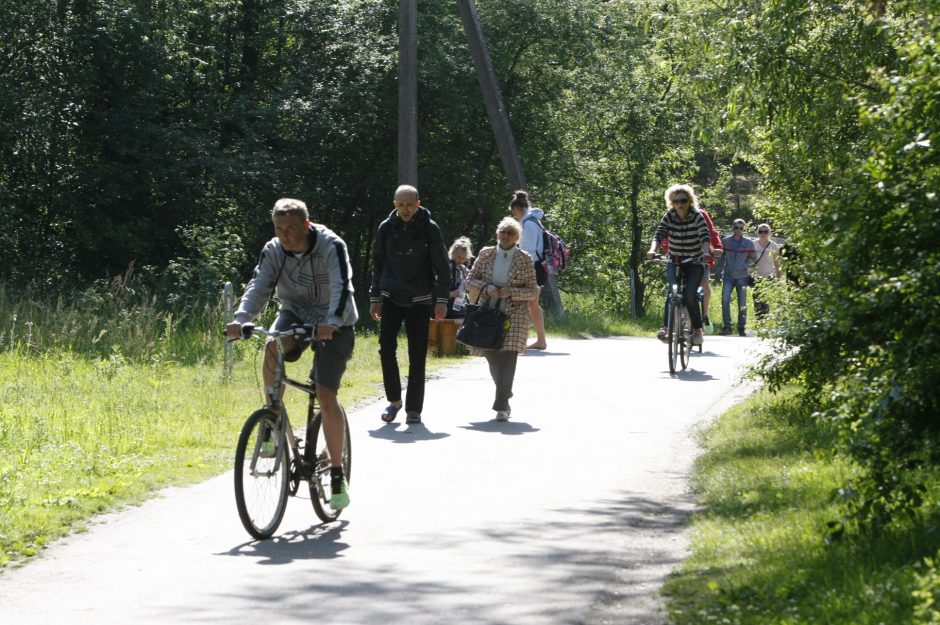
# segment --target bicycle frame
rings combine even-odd
[[[285,331],[270,331],[252,324],[243,324],[242,339],[255,335],[269,338],[277,346],[272,387],[265,389],[266,405],[251,414],[242,429],[235,455],[235,478],[236,502],[242,523],[252,536],[261,539],[272,536],[283,516],[287,498],[297,495],[301,482],[308,482],[313,510],[323,522],[335,521],[342,509],[329,508],[333,464],[324,434],[321,438],[323,416],[319,408],[315,384],[299,382],[286,376],[284,337],[291,337],[306,343],[312,343],[317,332],[312,326],[297,326]],[[304,437],[299,439],[291,425],[287,408],[280,395],[284,385],[308,394],[308,412]],[[345,433],[341,461],[348,481],[351,468],[351,446],[345,410],[340,405]],[[312,376],[315,380],[316,358],[314,354]]]
[[[687,367],[693,345],[692,341],[693,331],[691,324],[691,313],[686,307],[683,295],[686,287],[687,276],[686,265],[703,261],[703,257],[696,257],[687,259],[680,264],[673,263],[671,259],[657,255],[655,261],[672,264],[676,271],[675,282],[671,284],[667,297],[667,336],[669,369],[671,374],[676,373],[677,365],[680,361],[682,370]]]

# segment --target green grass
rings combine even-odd
[[[245,417],[263,402],[260,377],[260,341],[236,342],[232,381],[223,384],[221,311],[207,306],[185,317],[163,310],[153,297],[131,292],[129,278],[121,277],[103,289],[92,289],[76,297],[43,302],[24,294],[12,295],[0,287],[0,358],[0,544],[0,567],[33,556],[52,540],[77,529],[94,514],[141,501],[164,486],[194,483],[230,468],[237,436]],[[343,379],[340,398],[347,407],[383,396],[377,338],[369,321],[358,330],[354,356]],[[568,318],[547,320],[550,335],[583,337],[625,334],[651,335],[659,324],[652,318],[634,322],[611,321],[598,314],[588,299],[573,299],[568,304]],[[306,396],[290,391],[284,397],[291,415],[304,415]],[[310,358],[288,365],[289,374],[305,379]],[[460,357],[428,360],[428,371],[460,362]],[[406,340],[399,341],[399,361],[406,367]],[[258,322],[267,324],[274,311],[270,308]]]
[[[704,508],[692,518],[692,555],[668,581],[665,592],[675,624],[793,624],[814,623],[855,625],[940,623],[940,562],[935,562],[940,544],[940,475],[925,476],[931,486],[928,501],[915,520],[898,524],[880,535],[854,533],[845,539],[827,544],[825,539],[827,523],[842,516],[833,495],[853,471],[852,466],[829,452],[828,433],[784,394],[777,396],[764,393],[725,414],[701,436],[706,452],[697,462],[693,483]]]
[[[220,357],[190,365],[169,359],[130,360],[115,349],[108,358],[87,357],[72,353],[0,352],[0,466],[0,566],[34,555],[52,540],[68,532],[96,513],[139,501],[166,485],[193,483],[230,468],[237,436],[246,415],[262,404],[259,341],[237,343],[232,382],[223,385],[223,365]],[[376,335],[361,333],[339,395],[346,407],[383,396]],[[289,391],[285,396],[290,414],[305,415],[306,396]],[[311,359],[305,358],[288,366],[290,374],[304,379]],[[428,358],[429,371],[458,362],[455,358]],[[405,340],[399,344],[400,362],[407,363]]]

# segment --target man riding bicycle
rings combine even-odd
[[[341,379],[354,348],[354,326],[359,316],[353,297],[352,271],[345,242],[325,226],[311,222],[305,202],[283,197],[275,203],[272,213],[276,236],[263,246],[260,258],[235,314],[235,321],[225,326],[228,338],[240,338],[242,325],[251,321],[261,312],[273,291],[278,295],[279,311],[272,328],[281,332],[296,324],[316,325],[316,337],[321,343],[318,349],[314,380],[323,418],[323,431],[331,461],[331,507],[337,511],[350,504],[348,483],[341,463],[344,439],[346,435],[343,415],[337,397]],[[262,370],[267,401],[282,397],[284,387],[273,389],[278,354],[276,342],[268,340]],[[284,338],[285,360],[291,362],[298,360],[305,348],[305,344],[293,338]]]
[[[661,245],[666,236],[669,240],[669,254],[671,262],[667,267],[667,278],[670,288],[676,281],[676,267],[681,267],[686,273],[685,289],[683,293],[683,300],[691,319],[693,329],[692,344],[703,345],[703,323],[701,311],[696,299],[696,292],[704,273],[704,266],[701,259],[711,255],[710,237],[706,221],[698,208],[698,199],[690,185],[677,185],[669,186],[664,195],[667,209],[655,231],[647,256],[650,260],[655,257],[657,248]],[[665,326],[658,335],[662,341],[666,331]],[[682,263],[689,259],[700,259],[696,262]]]

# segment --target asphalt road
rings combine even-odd
[[[497,424],[490,409],[493,387],[483,358],[449,369],[428,383],[423,426],[385,425],[378,418],[385,402],[375,402],[349,413],[353,443],[352,503],[336,523],[320,526],[307,499],[293,499],[276,537],[254,543],[238,522],[230,473],[193,487],[169,489],[140,506],[104,516],[87,531],[57,542],[31,563],[0,574],[0,624],[223,623],[258,621],[269,623],[384,624],[665,624],[658,589],[686,554],[685,519],[694,506],[686,481],[695,454],[694,429],[748,393],[739,371],[757,345],[753,338],[707,337],[705,353],[694,355],[689,370],[674,377],[668,374],[665,346],[654,339],[551,340],[549,350],[519,359],[511,422]]]

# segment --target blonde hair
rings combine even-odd
[[[515,218],[508,216],[502,219],[497,226],[497,232],[501,230],[512,232],[518,237],[521,235],[521,225]]]
[[[453,242],[448,251],[448,256],[452,258],[455,251],[460,250],[465,250],[469,261],[473,256],[471,242],[467,236],[457,238],[457,239]]]
[[[695,209],[699,209],[699,201],[697,196],[691,185],[685,184],[674,184],[665,191],[664,198],[666,203],[667,209],[671,208],[671,200],[673,195],[680,192],[685,193],[689,198],[691,203],[691,207]]]
[[[306,204],[302,201],[291,198],[280,198],[275,204],[271,214],[273,220],[278,217],[284,215],[296,215],[301,216],[305,220],[309,219],[309,213]]]

